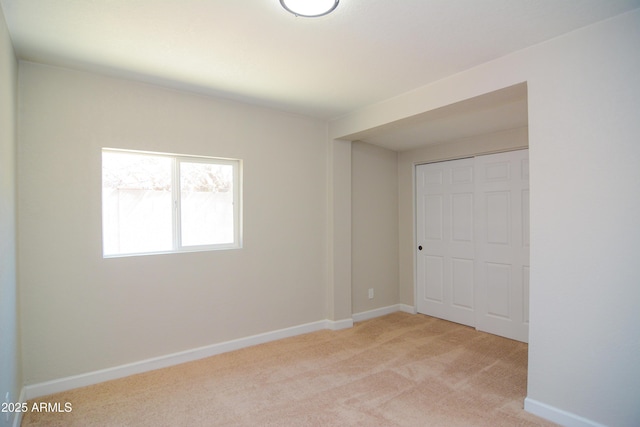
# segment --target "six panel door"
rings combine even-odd
[[[476,329],[528,343],[529,230],[529,182],[528,149],[510,152],[476,157],[476,221],[478,232],[476,245],[476,280],[477,288]]]
[[[475,322],[474,308],[475,304],[474,263],[475,254],[474,209],[474,159],[471,158],[417,166],[416,173],[418,250],[417,255],[418,299],[417,308],[419,312],[463,324],[473,326]]]

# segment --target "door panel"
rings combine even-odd
[[[510,320],[510,297],[511,271],[511,266],[507,264],[502,264],[486,262],[485,265],[486,291],[486,314],[490,316]]]
[[[423,249],[417,251],[417,275],[418,279],[417,304],[419,312],[471,326],[475,323],[474,307],[475,303],[475,277],[473,264],[474,254],[474,197],[474,179],[473,158],[418,166],[416,170],[417,212],[417,235],[418,245]]]
[[[453,194],[451,198],[452,240],[460,242],[473,242],[473,193],[461,193],[459,194]]]
[[[467,259],[452,258],[452,290],[453,288],[452,305],[470,310],[474,309],[474,261]]]
[[[476,324],[477,329],[526,342],[528,341],[529,220],[528,150],[510,152],[476,157],[476,227],[479,232],[476,244],[477,253],[476,260],[477,265]]]
[[[427,256],[424,257],[425,267],[425,299],[438,303],[444,303],[444,285],[443,262],[443,257],[435,256]]]
[[[485,212],[486,220],[484,224],[486,233],[486,242],[499,245],[510,245],[510,232],[511,226],[510,215],[510,204],[511,206],[510,193],[507,191],[495,191],[493,192],[488,192],[484,194],[486,211]]]
[[[443,212],[443,197],[440,193],[436,195],[425,195],[423,199],[423,209],[425,213],[425,232],[423,238],[430,241],[442,241],[443,235],[443,220],[442,216]]]

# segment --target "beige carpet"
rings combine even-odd
[[[426,316],[397,313],[356,324],[353,328],[340,331],[322,331],[282,340],[212,357],[198,361],[40,398],[36,402],[71,402],[71,413],[26,413],[22,426],[548,426],[553,425],[524,411],[522,407],[526,393],[527,345],[522,343],[475,331],[471,328]]]

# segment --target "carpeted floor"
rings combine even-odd
[[[339,331],[322,331],[265,344],[181,365],[40,398],[36,402],[71,403],[73,411],[66,413],[26,413],[21,426],[456,426],[549,426],[553,425],[522,410],[526,389],[527,365],[527,345],[428,316],[395,313],[390,315],[358,323],[353,328]]]

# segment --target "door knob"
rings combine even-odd
[[[422,249],[422,246],[420,246],[422,245],[418,246],[418,248],[421,252]]]

